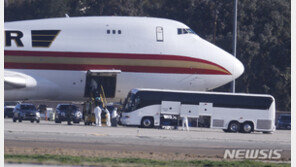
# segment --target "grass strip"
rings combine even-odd
[[[219,161],[203,160],[183,161],[179,160],[173,161],[163,161],[146,159],[136,158],[109,158],[91,157],[77,156],[55,155],[48,154],[42,155],[25,155],[17,154],[19,155],[11,154],[4,154],[5,162],[10,163],[31,163],[44,164],[79,165],[89,165],[112,166],[135,166],[144,167],[149,166],[160,167],[164,167],[168,166],[173,167],[181,166],[184,167],[188,166],[189,167],[193,166],[200,167],[255,167],[253,166],[260,167],[287,167],[292,165],[289,163],[278,163],[262,162],[245,160],[241,161]]]

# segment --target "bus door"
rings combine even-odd
[[[104,93],[106,98],[114,98],[115,96],[116,90],[116,86],[117,74],[118,74],[122,71],[118,70],[89,70],[86,75],[86,81],[84,97],[88,97],[92,98],[99,97],[100,93]],[[104,92],[101,91],[103,90]]]

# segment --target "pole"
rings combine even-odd
[[[237,0],[234,0],[234,16],[233,31],[233,56],[236,57],[236,53],[237,37]],[[231,86],[231,90],[234,94],[235,92],[235,80],[233,80]]]

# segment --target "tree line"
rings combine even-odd
[[[291,111],[291,4],[290,0],[238,0],[238,24],[237,47],[237,58],[245,65],[245,72],[240,78],[236,80],[236,88],[237,92],[269,94],[275,97],[277,104],[277,110],[286,111]],[[177,20],[184,23],[190,27],[201,37],[231,53],[232,53],[233,15],[233,0],[132,0],[39,0],[5,0],[5,4],[4,17],[5,21],[9,21],[59,17],[64,17],[67,13],[70,17],[79,16],[139,16],[162,17]],[[215,91],[230,91],[229,84],[220,88]]]

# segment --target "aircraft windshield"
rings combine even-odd
[[[178,35],[187,34],[193,34],[197,35],[192,29],[188,28],[178,28],[177,31]]]

